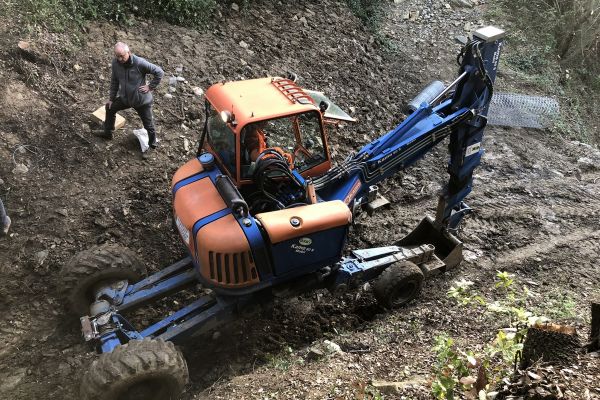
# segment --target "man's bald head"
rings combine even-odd
[[[122,42],[118,42],[115,44],[114,51],[115,57],[119,63],[123,64],[127,62],[129,59],[130,55],[130,51],[128,45]]]

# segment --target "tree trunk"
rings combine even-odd
[[[566,326],[548,324],[544,324],[529,328],[524,344],[521,363],[522,370],[540,359],[544,362],[560,365],[567,365],[576,361],[576,355],[581,350],[581,345],[577,334],[575,328]]]
[[[587,346],[588,352],[592,352],[600,350],[600,299],[599,302],[592,302],[591,307],[591,321],[590,342]]]

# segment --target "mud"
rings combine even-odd
[[[43,33],[20,38],[15,32],[18,19],[0,21],[0,80],[0,194],[13,221],[11,235],[0,240],[0,399],[77,399],[81,376],[94,355],[80,337],[77,318],[67,314],[57,292],[60,266],[78,251],[99,243],[118,242],[134,250],[153,272],[185,255],[171,224],[169,185],[173,172],[194,154],[203,112],[192,90],[218,81],[297,72],[304,87],[323,91],[359,121],[332,133],[330,143],[337,160],[401,122],[405,103],[432,79],[452,80],[456,74],[455,57],[459,49],[453,37],[466,34],[465,29],[488,23],[485,3],[471,8],[458,8],[427,0],[390,3],[383,29],[385,47],[370,34],[342,2],[259,3],[241,13],[224,7],[207,33],[157,22],[139,21],[129,27],[97,22],[86,26],[81,49],[68,48],[64,35]],[[407,397],[428,399],[434,336],[446,331],[464,347],[482,348],[505,323],[449,300],[445,294],[456,279],[469,278],[483,295],[493,298],[496,270],[514,273],[519,286],[527,285],[531,294],[529,306],[575,325],[586,336],[589,299],[600,291],[597,257],[600,252],[600,150],[577,142],[568,142],[543,131],[488,127],[484,144],[486,154],[467,202],[475,209],[459,235],[466,245],[466,260],[459,268],[428,281],[419,301],[391,314],[377,307],[367,287],[336,298],[327,293],[314,293],[276,304],[270,315],[260,315],[232,325],[208,337],[198,338],[183,349],[190,369],[191,382],[183,398],[354,398],[370,380],[418,381],[403,392]],[[143,160],[131,131],[141,125],[134,113],[125,112],[129,124],[110,143],[91,135],[88,114],[106,101],[110,77],[110,52],[116,40],[128,42],[134,52],[162,66],[169,77],[180,64],[187,82],[179,85],[173,99],[164,98],[168,84],[163,82],[155,98],[155,117],[159,127],[160,149],[151,159]],[[380,190],[393,204],[374,217],[360,216],[352,230],[349,248],[387,244],[403,237],[428,213],[433,215],[437,192],[446,179],[443,144],[415,167],[387,181]],[[570,398],[600,398],[598,360],[587,356],[573,362],[579,374],[568,382]],[[308,346],[326,337],[340,345],[343,353],[328,361],[304,361]],[[38,52],[49,55],[46,63],[31,63],[14,51],[19,40],[28,40]],[[515,87],[519,81],[509,69],[500,73],[497,84]],[[568,317],[558,310],[567,297],[575,303]],[[164,301],[158,311],[177,307],[172,299]],[[141,322],[157,319],[159,312],[151,309]],[[418,19],[404,19],[407,12],[420,11]],[[19,163],[28,167],[25,174],[14,170]],[[395,392],[385,398],[401,398]]]

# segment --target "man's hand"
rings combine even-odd
[[[151,87],[150,89],[149,85],[142,85],[144,86],[140,86],[138,90],[142,93],[147,93],[151,91]]]
[[[109,109],[110,109],[112,105],[112,101],[108,101],[105,105],[106,108]]]

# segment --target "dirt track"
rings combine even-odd
[[[60,36],[15,37],[13,21],[0,21],[2,53],[0,63],[0,195],[13,219],[12,236],[0,240],[0,399],[77,399],[79,381],[88,362],[94,357],[80,338],[76,318],[65,314],[61,300],[56,297],[59,267],[75,253],[96,243],[117,242],[135,250],[153,271],[183,256],[178,236],[171,229],[169,184],[174,170],[194,154],[201,112],[191,89],[225,79],[251,78],[296,71],[303,86],[325,92],[359,121],[334,133],[331,142],[337,160],[401,121],[403,105],[431,79],[453,80],[458,47],[453,40],[465,27],[485,24],[483,4],[471,9],[448,9],[429,0],[413,0],[391,6],[384,30],[397,52],[385,51],[341,2],[301,2],[292,8],[264,3],[243,14],[228,9],[209,32],[202,33],[161,23],[141,21],[128,29],[109,24],[90,24],[82,49],[69,55],[59,51],[64,42]],[[454,280],[467,277],[485,297],[494,298],[494,277],[498,269],[514,273],[519,286],[526,285],[530,291],[529,307],[560,320],[566,316],[555,311],[570,298],[575,305],[568,319],[586,337],[589,298],[600,293],[597,259],[600,252],[600,150],[586,145],[565,141],[546,132],[492,127],[486,130],[486,154],[467,202],[476,210],[460,234],[465,243],[467,260],[457,269],[428,282],[420,300],[393,314],[379,309],[368,292],[361,291],[335,299],[326,294],[306,296],[276,306],[273,317],[243,322],[219,333],[219,338],[203,338],[184,349],[192,381],[184,398],[352,398],[372,379],[395,381],[414,379],[418,382],[404,393],[411,398],[430,398],[426,379],[431,373],[433,338],[444,330],[465,347],[480,348],[494,337],[503,322],[456,304],[445,295]],[[126,113],[129,125],[110,143],[91,135],[87,115],[106,100],[110,75],[110,50],[117,39],[128,42],[134,52],[162,65],[169,76],[181,64],[187,83],[180,85],[174,99],[164,98],[168,83],[162,84],[155,102],[161,148],[151,160],[141,160],[131,129],[140,125],[134,113]],[[437,191],[445,180],[445,147],[441,147],[408,172],[387,182],[381,189],[393,206],[372,218],[360,217],[352,231],[351,248],[385,244],[402,237],[417,224],[425,212],[433,213]],[[597,357],[584,356],[574,361],[579,371],[569,384],[571,398],[600,398],[600,369]],[[307,345],[327,337],[341,346],[343,353],[327,361],[303,362]],[[48,63],[30,63],[15,51],[17,40],[27,40],[38,50],[50,55]],[[519,86],[509,69],[499,75],[499,85]],[[406,10],[421,10],[419,20],[403,19]],[[17,163],[27,165],[28,173],[14,172]]]

